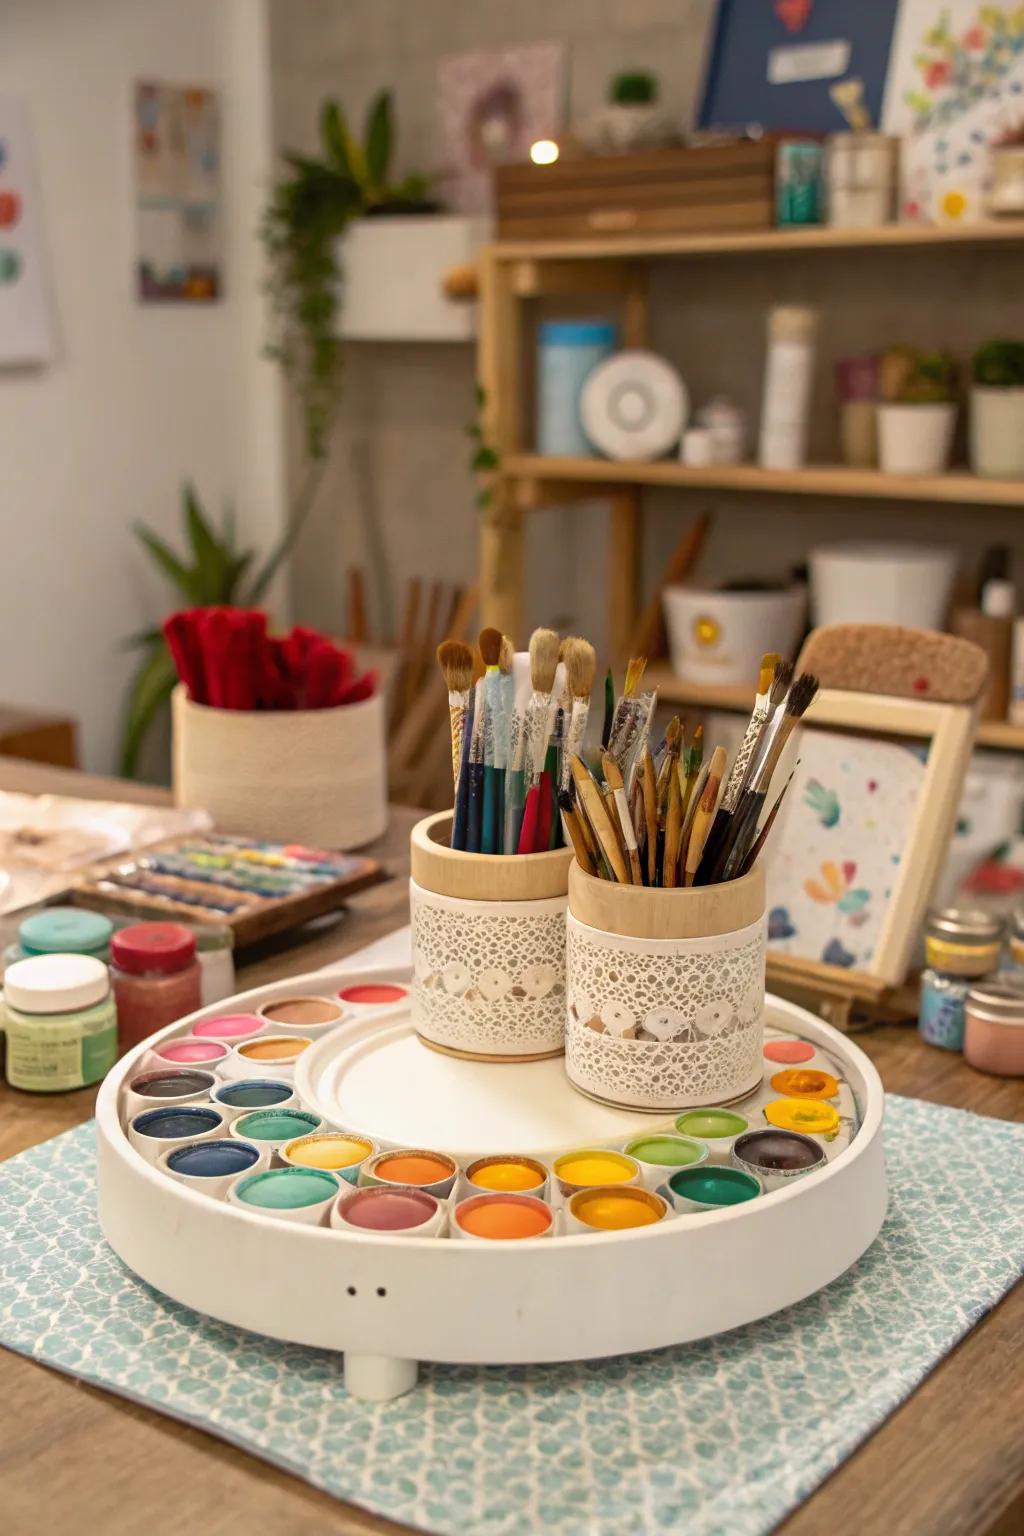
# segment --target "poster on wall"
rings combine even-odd
[[[219,297],[222,289],[220,178],[220,122],[216,92],[200,87],[143,81],[136,83],[134,101],[134,149],[137,219],[137,294],[142,301],[208,302]]]
[[[533,142],[557,137],[564,124],[566,55],[563,45],[552,42],[491,52],[475,51],[443,58],[438,65],[437,105],[441,159],[440,180],[445,202],[451,209],[468,213],[487,213],[492,207],[492,171],[496,165],[526,162]]]
[[[1016,133],[1024,143],[1024,2],[989,4],[979,0],[903,0],[894,36],[882,124],[885,131],[903,136],[900,218],[910,222],[974,222],[985,217],[991,178],[990,145]]]
[[[41,202],[27,112],[23,104],[15,99],[0,98],[0,367],[43,365],[53,360],[55,352],[55,326],[41,223]]]

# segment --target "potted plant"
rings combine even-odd
[[[926,352],[899,345],[884,352],[880,366],[878,420],[880,468],[885,473],[903,475],[940,474],[948,468],[956,419],[957,362],[944,352]]]
[[[977,475],[988,478],[1024,478],[1024,341],[994,340],[981,347],[973,358],[969,441],[972,468]]]

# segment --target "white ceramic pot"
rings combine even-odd
[[[387,823],[384,695],[380,694],[354,704],[318,710],[280,711],[232,711],[194,704],[179,686],[173,696],[173,779],[176,804],[208,809],[218,830],[342,850],[361,846],[384,834]]]
[[[1008,145],[991,150],[992,188],[989,200],[989,212],[994,215],[1014,216],[1024,213],[1024,146]]]
[[[956,550],[935,546],[864,541],[824,545],[811,551],[809,558],[812,620],[816,626],[852,623],[894,624],[927,629],[942,629],[957,564]]]
[[[339,244],[338,253],[344,281],[344,295],[339,318],[339,332],[346,339],[376,340],[471,341],[476,331],[477,304],[448,299],[443,290],[444,278],[451,268],[476,261],[480,247],[493,238],[493,221],[488,217],[438,214],[415,214],[364,218],[353,222]]]
[[[701,685],[744,684],[756,677],[762,654],[771,649],[786,657],[792,656],[801,636],[806,617],[807,593],[803,585],[776,592],[725,592],[678,586],[666,588],[662,596],[673,671],[679,676]]]
[[[879,463],[883,473],[899,475],[931,475],[943,473],[948,468],[956,420],[956,404],[951,402],[923,403],[899,403],[879,402],[878,410]]]
[[[970,429],[970,454],[972,468],[977,475],[988,478],[1024,479],[1024,387],[1003,388],[975,385],[971,392]]]

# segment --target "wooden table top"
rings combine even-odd
[[[404,1532],[408,1529],[338,1501],[206,1434],[6,1352],[0,1358],[0,1399],[4,1404],[4,1432],[0,1442],[0,1491],[4,1536],[38,1536],[40,1529],[72,1529],[87,1511],[89,1532],[101,1536],[179,1536],[182,1530],[201,1528],[205,1536],[237,1536],[254,1529],[267,1536]],[[778,1528],[788,1536],[818,1536],[850,1525],[862,1536],[1018,1536],[1024,1525],[1024,1285],[1018,1285],[854,1455]],[[317,968],[381,937],[407,921],[408,834],[416,813],[393,807],[388,835],[371,851],[392,869],[397,879],[357,896],[338,925],[297,941],[273,944],[239,966],[239,985],[247,987]],[[985,1077],[966,1066],[960,1056],[925,1047],[911,1027],[890,1024],[858,1037],[889,1091],[1024,1122],[1024,1081]],[[95,1090],[47,1097],[16,1093],[0,1084],[0,1158],[53,1136],[92,1116]],[[84,797],[159,800],[163,792],[0,759],[0,789],[63,793]]]

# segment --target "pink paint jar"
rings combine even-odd
[[[180,923],[152,922],[132,925],[115,932],[111,940],[111,972],[118,1017],[119,1050],[123,1053],[157,1031],[198,1009],[201,997],[201,969],[197,958],[195,935]]]
[[[965,1060],[978,1071],[1001,1076],[1024,1076],[1024,989],[993,980],[979,982],[967,995],[964,1052]]]

